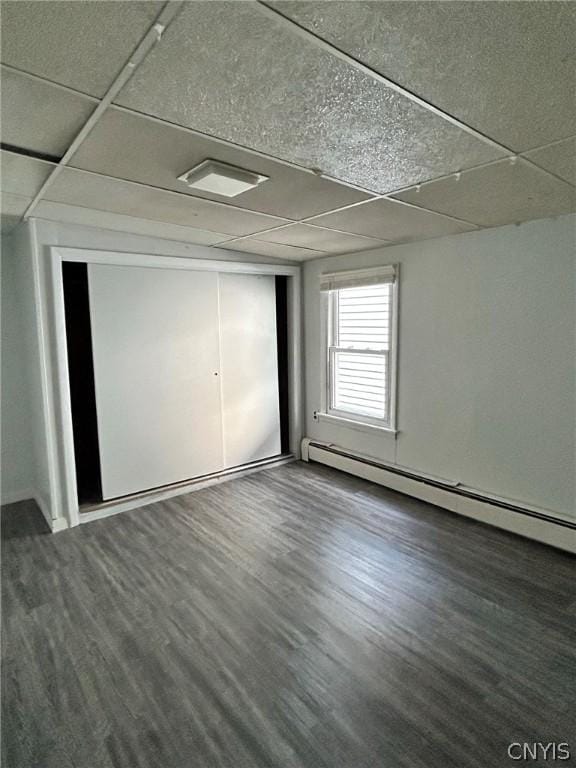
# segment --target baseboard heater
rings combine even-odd
[[[421,475],[411,471],[351,453],[333,444],[326,444],[305,437],[302,443],[302,459],[324,464],[457,513],[576,554],[576,520],[556,517],[546,512],[528,508],[508,501],[484,495],[471,489]]]

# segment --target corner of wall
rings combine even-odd
[[[19,233],[15,231],[8,236],[2,236],[1,283],[1,329],[2,351],[1,361],[2,399],[1,409],[2,421],[1,427],[2,459],[2,504],[14,503],[32,497],[35,483],[34,463],[32,456],[32,446],[29,401],[28,370],[24,329],[26,320],[22,302],[22,279],[19,249]]]

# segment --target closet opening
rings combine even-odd
[[[79,504],[94,504],[102,501],[102,493],[94,375],[87,264],[79,262],[62,262],[62,269],[68,364],[77,491]]]
[[[169,269],[62,261],[62,279],[76,487],[80,513],[93,511],[130,499],[169,490],[261,466],[290,455],[290,389],[288,280],[286,276]]]
[[[288,344],[288,278],[284,276],[275,276],[276,308],[277,350],[280,429],[281,441],[281,454],[288,454],[290,442],[289,423],[289,367]]]

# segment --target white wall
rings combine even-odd
[[[20,343],[24,352],[22,392],[26,399],[25,406],[28,414],[30,441],[30,488],[46,519],[50,522],[58,516],[54,502],[56,479],[54,468],[50,460],[49,447],[54,428],[47,408],[48,374],[42,353],[42,342],[39,332],[40,325],[45,322],[45,312],[40,300],[41,275],[35,247],[34,230],[28,222],[18,227],[11,235],[15,262],[15,295],[17,310],[20,314]],[[11,453],[8,449],[6,461],[10,461]]]
[[[2,412],[4,423],[2,438],[2,502],[6,503],[18,498],[34,497],[50,524],[58,516],[54,503],[55,475],[49,452],[51,422],[46,406],[47,372],[41,352],[42,343],[38,330],[44,320],[42,306],[39,300],[40,282],[39,262],[36,258],[33,228],[28,224],[21,224],[11,235],[7,252],[3,256],[3,279],[3,299],[3,324],[6,328],[6,339],[3,332],[3,375]]]
[[[2,238],[0,273],[1,281],[1,469],[0,479],[2,503],[9,503],[32,496],[35,476],[32,452],[29,412],[29,392],[26,349],[23,330],[24,321],[20,299],[21,294],[19,282],[18,265],[12,237]]]
[[[507,227],[308,262],[304,269],[306,386],[306,435],[391,463],[564,516],[575,516],[575,464],[576,393],[575,388],[576,307],[575,216],[568,216]],[[313,420],[313,412],[320,408],[321,339],[320,324],[319,276],[322,271],[400,263],[399,361],[398,382],[398,435],[374,434]]]

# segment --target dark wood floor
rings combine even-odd
[[[571,742],[572,755],[576,754],[575,718],[576,633],[575,558],[317,465],[293,463],[51,536],[46,534],[40,514],[29,502],[5,508],[3,571],[4,603],[3,726],[4,768],[403,768],[493,768],[516,765],[506,754],[509,742]]]

